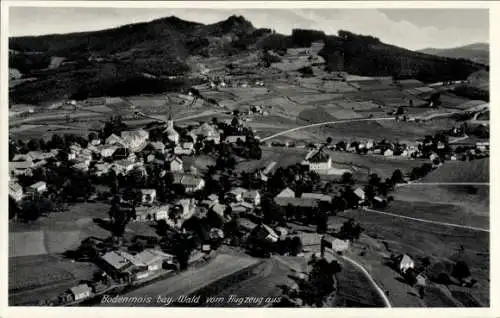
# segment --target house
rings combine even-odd
[[[94,175],[99,177],[104,175],[108,173],[110,169],[111,165],[112,164],[106,163],[96,163],[94,166],[92,173]]]
[[[285,240],[288,235],[288,230],[286,228],[282,227],[277,227],[276,226],[275,231],[279,236],[280,240]]]
[[[27,154],[16,154],[13,158],[11,162],[31,162],[32,160],[32,158]]]
[[[89,162],[78,162],[72,166],[73,169],[78,170],[83,172],[87,172],[89,169]]]
[[[119,252],[115,251],[110,251],[101,256],[100,261],[101,265],[104,267],[103,269],[112,276],[116,276],[116,274],[127,272],[133,268],[133,264],[128,260],[122,256]]]
[[[304,193],[300,196],[303,198],[307,198],[314,199],[319,201],[326,202],[330,203],[332,201],[332,197],[331,196],[317,193]]]
[[[121,137],[126,144],[132,152],[136,152],[142,150],[147,145],[147,141],[149,137],[149,132],[146,131],[142,129],[137,129],[139,130],[125,131],[121,132]]]
[[[126,142],[120,137],[114,134],[111,134],[107,139],[106,137],[105,143],[108,145],[115,145],[126,148],[128,146]]]
[[[257,190],[250,190],[252,191],[248,191],[243,194],[243,200],[250,203],[255,206],[261,205],[260,204],[261,200],[261,196],[259,191]]]
[[[174,256],[155,249],[146,249],[139,253],[135,255],[135,258],[139,260],[145,266],[146,266],[148,271],[156,271],[162,268],[164,262],[173,262]]]
[[[174,149],[174,153],[177,155],[192,155],[194,152],[194,144],[191,142],[185,142],[181,144],[183,145],[177,145]]]
[[[374,206],[379,207],[383,207],[387,206],[387,201],[386,199],[379,196],[375,196],[373,199],[373,202]]]
[[[295,192],[291,189],[287,187],[279,193],[276,197],[279,198],[295,198]]]
[[[17,183],[11,182],[9,182],[9,196],[15,200],[16,201],[21,201],[23,197],[23,190],[22,186]]]
[[[356,189],[355,188],[354,193],[357,197],[358,195],[358,197],[360,201],[364,201],[366,197],[365,195],[365,191],[361,188],[360,187]]]
[[[183,185],[187,193],[190,193],[201,190],[205,185],[205,181],[201,178],[196,176],[185,174],[175,173],[174,176],[174,184],[178,184]]]
[[[408,269],[413,268],[414,268],[415,264],[413,260],[406,254],[405,254],[400,257],[400,258],[398,266],[400,271],[404,274]]]
[[[234,143],[238,142],[239,139],[241,142],[245,142],[246,140],[246,136],[238,135],[234,136],[228,136],[225,138],[225,142],[228,143]]]
[[[40,182],[37,182],[28,187],[28,188],[27,192],[31,194],[41,194],[47,191],[47,186],[46,182],[42,181],[38,181]]]
[[[203,123],[202,125],[197,128],[192,130],[191,133],[196,136],[202,136],[205,140],[209,141],[213,141],[216,145],[220,143],[220,134],[218,130],[213,126],[207,123]]]
[[[430,161],[432,162],[437,159],[439,159],[439,155],[435,153],[432,153],[429,157]]]
[[[248,219],[244,218],[238,218],[238,227],[244,231],[245,232],[250,232],[256,228],[257,226],[257,224]]]
[[[119,147],[114,145],[105,145],[100,148],[100,153],[103,158],[107,158],[113,156],[116,151]]]
[[[94,139],[90,141],[90,145],[95,146],[97,146],[101,144],[101,140],[99,139]]]
[[[182,172],[183,170],[183,160],[178,157],[174,157],[169,163],[169,165],[170,171],[175,172]]]
[[[252,211],[254,207],[252,204],[243,201],[241,202],[232,203],[231,206],[230,204],[232,212],[239,213],[244,213]]]
[[[124,174],[124,175],[131,171],[136,166],[135,163],[128,160],[118,160],[113,163],[112,168],[116,173],[117,174]]]
[[[31,161],[20,161],[16,162],[9,162],[9,169],[10,175],[14,176],[25,175],[29,175],[31,174],[31,170],[35,167],[35,164]]]
[[[321,243],[322,249],[326,247],[332,249],[333,251],[338,253],[347,250],[349,247],[349,241],[336,238],[330,235],[324,235],[321,239]]]
[[[56,157],[55,156],[55,154],[51,152],[32,151],[31,151],[26,154],[34,161],[36,162],[37,161],[45,160]]]
[[[234,187],[236,188],[232,188],[227,194],[227,197],[232,200],[239,202],[243,200],[243,195],[248,192],[248,190],[244,188],[238,187]]]
[[[81,300],[90,297],[91,293],[91,287],[90,287],[86,284],[80,284],[80,285],[70,288],[70,293],[72,294],[75,301]]]
[[[156,190],[154,189],[142,189],[140,190],[141,196],[141,203],[144,204],[150,205],[153,204],[156,199]]]
[[[162,152],[162,154],[165,150],[165,144],[163,142],[155,141],[157,142],[152,142],[149,144],[154,151]]]
[[[388,149],[384,151],[383,154],[386,157],[392,157],[394,155],[394,151],[392,149]]]
[[[227,205],[224,205],[217,202],[210,206],[210,209],[214,212],[218,214],[219,216],[223,217],[225,212],[227,208]]]
[[[316,199],[308,198],[285,197],[278,197],[278,196],[274,198],[274,202],[280,206],[284,208],[286,208],[289,206],[310,210],[316,209],[318,206],[318,202],[320,202]]]
[[[264,240],[268,242],[275,243],[279,240],[279,235],[270,227],[264,224],[261,224],[252,230],[251,235],[252,236],[257,239]]]
[[[184,220],[186,220],[190,218],[195,213],[196,209],[196,204],[194,199],[189,199],[185,198],[187,199],[181,199],[176,202],[175,205],[179,210],[180,212],[180,218]]]
[[[324,153],[321,149],[314,149],[309,152],[306,156],[304,161],[302,163],[303,165],[307,165],[311,171],[319,172],[323,173],[327,172],[332,169],[332,158]]]

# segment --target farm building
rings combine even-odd
[[[74,300],[76,301],[84,299],[90,297],[91,293],[91,288],[86,284],[80,284],[80,285],[70,288],[70,292],[72,295]]]
[[[231,207],[232,212],[239,213],[246,213],[252,211],[254,207],[252,204],[248,203],[243,201],[244,202],[237,202],[230,205]]]
[[[150,205],[153,204],[156,199],[156,190],[154,189],[142,189],[140,190],[141,196],[141,203]]]
[[[192,175],[179,173],[174,173],[174,184],[178,184],[183,185],[187,193],[191,193],[202,189],[205,185],[205,181],[201,178]]]
[[[261,205],[260,204],[261,200],[261,196],[259,191],[257,190],[252,190],[244,193],[243,194],[243,200],[252,204],[255,206]]]
[[[205,140],[209,141],[213,141],[216,145],[220,143],[220,134],[218,130],[213,126],[207,123],[203,123],[202,125],[197,128],[194,129],[190,132],[196,136],[202,136]]]
[[[174,153],[177,155],[191,155],[195,152],[194,145],[192,142],[185,142],[181,144],[183,145],[177,145],[174,149]]]
[[[17,183],[11,182],[9,182],[9,196],[15,200],[16,201],[21,201],[21,200],[23,197],[23,191],[22,186]]]
[[[243,200],[243,196],[249,191],[247,189],[239,187],[234,187],[236,188],[232,188],[227,194],[227,197],[231,200],[238,202],[242,201]]]
[[[214,204],[210,206],[211,211],[215,212],[216,213],[220,216],[224,216],[224,212],[226,211],[227,205],[224,205],[217,202],[217,203]]]
[[[155,207],[138,207],[136,208],[136,212],[135,221],[138,222],[145,222],[155,220],[155,221],[168,219],[169,207],[168,205],[161,205],[163,206]]]
[[[400,257],[400,258],[398,266],[400,271],[404,274],[408,269],[416,267],[415,266],[415,264],[413,260],[406,254],[405,254]]]
[[[291,189],[287,187],[279,193],[276,197],[277,198],[295,198],[295,192]]]
[[[321,254],[324,255],[325,249],[328,248],[335,252],[342,252],[348,249],[349,247],[349,241],[343,240],[333,237],[330,235],[326,235],[321,238]]]
[[[165,144],[163,142],[155,141],[156,142],[152,142],[149,144],[153,150],[161,152],[164,152],[165,148]]]
[[[37,182],[28,187],[27,192],[33,195],[36,194],[41,194],[47,191],[47,186],[46,182],[42,181],[38,181],[40,182]]]
[[[175,172],[182,172],[183,170],[183,161],[179,157],[175,157],[170,160],[169,165],[170,171]]]
[[[130,261],[123,257],[121,254],[116,251],[112,251],[103,255],[100,259],[101,266],[103,267],[103,270],[112,276],[116,276],[121,273],[126,272],[132,269],[133,265]]]
[[[236,135],[238,136],[228,136],[225,138],[225,142],[228,143],[234,143],[238,142],[239,139],[241,142],[245,142],[246,140],[246,136],[240,135]]]
[[[196,211],[196,204],[194,199],[179,199],[175,204],[176,209],[177,207],[177,211],[180,211],[180,218],[184,220],[189,219]]]
[[[133,168],[137,165],[133,162],[128,160],[118,160],[113,163],[112,168],[115,172],[118,176],[118,174],[122,174],[126,175],[129,172],[133,170]]]
[[[366,197],[365,195],[365,191],[361,188],[358,188],[354,190],[354,194],[358,197],[360,201],[364,201]]]
[[[136,152],[141,150],[147,145],[147,141],[149,137],[149,132],[146,131],[142,129],[138,129],[140,130],[126,131],[121,132],[121,137],[128,146],[132,152]]]
[[[120,137],[114,134],[111,134],[107,139],[106,137],[105,143],[108,145],[115,145],[123,147],[127,147],[128,146],[126,142]]]
[[[320,201],[326,202],[330,202],[332,201],[332,197],[331,196],[318,193],[303,193],[300,197],[308,199],[306,198],[314,199]]]

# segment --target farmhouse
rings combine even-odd
[[[279,193],[276,197],[277,198],[295,198],[295,192],[291,189],[287,187]]]
[[[111,134],[105,141],[106,144],[109,145],[115,145],[123,147],[127,147],[127,143],[121,138],[118,136],[114,134]]]
[[[168,218],[169,208],[171,208],[167,205],[161,205],[163,206],[155,207],[147,207],[143,206],[137,207],[135,212],[136,212],[134,221],[139,222],[146,222],[156,220],[154,221],[163,220],[167,220]]]
[[[133,264],[116,251],[112,251],[105,254],[101,257],[100,262],[103,267],[104,271],[108,273],[112,276],[116,276],[118,274],[129,271],[133,268]]]
[[[220,143],[220,134],[218,130],[213,126],[207,123],[203,123],[202,125],[197,128],[192,130],[191,133],[195,135],[196,136],[201,136],[206,139],[205,140],[209,141],[213,141],[216,145]]]
[[[104,145],[101,147],[96,149],[100,149],[100,153],[103,158],[107,158],[113,156],[115,152],[119,147],[114,145]]]
[[[246,140],[246,136],[240,135],[236,136],[228,136],[225,138],[225,142],[228,143],[234,143],[238,142],[239,139],[241,142],[245,142]]]
[[[181,144],[183,145],[177,145],[174,149],[174,153],[177,155],[192,155],[194,152],[194,144],[191,142],[185,142]]]
[[[174,157],[174,158],[170,160],[169,165],[170,171],[175,172],[182,172],[183,170],[183,161],[178,157]]]
[[[239,213],[244,213],[252,211],[254,207],[252,204],[248,203],[243,201],[244,202],[238,202],[230,204],[232,212]]]
[[[180,213],[180,218],[184,220],[189,219],[196,211],[196,204],[194,199],[179,199],[175,204],[175,206],[179,209]]]
[[[104,175],[108,173],[110,169],[111,165],[112,164],[106,163],[96,163],[94,166],[92,173],[94,175],[99,177]]]
[[[218,202],[211,205],[210,208],[213,212],[217,213],[218,215],[223,217],[226,210],[227,206],[219,203]]]
[[[23,191],[22,186],[17,183],[11,182],[9,182],[9,196],[15,200],[16,201],[20,201],[23,197]]]
[[[243,195],[248,192],[248,190],[244,188],[238,187],[234,187],[236,188],[233,188],[227,193],[227,197],[231,200],[238,202],[242,201],[243,199]]]
[[[36,194],[41,194],[47,191],[47,186],[46,182],[42,181],[38,181],[40,182],[37,182],[28,187],[28,188],[27,192],[33,195]]]
[[[253,190],[243,193],[243,200],[247,202],[252,204],[252,205],[256,206],[260,205],[261,200],[261,196],[259,191],[257,190]]]
[[[183,185],[187,193],[191,193],[202,189],[205,185],[205,181],[201,178],[192,175],[179,173],[174,173],[174,184],[178,184]]]
[[[358,188],[354,190],[354,194],[358,197],[360,201],[364,201],[365,199],[365,192],[362,188]]]
[[[328,203],[332,201],[332,197],[331,196],[317,193],[304,193],[300,196],[303,198],[307,198],[314,199],[319,201],[328,202]]]
[[[86,298],[90,297],[91,293],[91,288],[86,284],[80,284],[80,285],[73,287],[70,289],[70,293],[71,293],[75,301],[81,300]]]
[[[9,162],[9,165],[10,175],[14,176],[23,175],[27,175],[31,174],[31,169],[35,167],[35,165],[30,161],[21,161],[17,162]]]
[[[138,129],[140,130],[126,131],[121,132],[121,137],[128,146],[132,152],[136,152],[141,150],[147,145],[147,141],[149,137],[149,133],[142,129]]]
[[[406,254],[399,256],[399,262],[398,266],[400,271],[404,274],[408,269],[413,268],[414,268],[415,264],[413,260]]]
[[[144,204],[150,205],[153,204],[156,199],[156,190],[154,189],[142,189],[140,190],[141,196],[141,203]]]
[[[165,150],[165,144],[163,142],[155,141],[156,142],[152,142],[149,144],[154,151],[164,152]]]

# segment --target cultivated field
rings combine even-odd
[[[463,161],[447,162],[442,166],[425,177],[422,181],[427,182],[489,182],[489,158],[482,159],[469,161]]]

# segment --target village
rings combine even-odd
[[[336,211],[362,206],[383,208],[390,204],[390,192],[396,184],[418,179],[438,167],[446,160],[471,160],[487,156],[489,148],[483,144],[468,149],[453,147],[443,133],[408,146],[386,141],[345,142],[302,145],[311,149],[300,162],[293,166],[277,168],[275,161],[256,171],[238,174],[231,171],[236,162],[235,156],[260,160],[262,143],[235,113],[232,120],[220,122],[214,117],[211,122],[200,122],[198,126],[178,129],[170,117],[166,123],[129,131],[119,118],[111,118],[99,133],[90,133],[88,139],[67,135],[62,138],[56,135],[42,146],[36,139],[23,144],[13,142],[10,164],[9,196],[17,208],[12,218],[35,221],[70,202],[110,202],[109,220],[99,220],[111,229],[111,238],[87,238],[76,252],[77,259],[94,261],[102,271],[91,281],[76,286],[56,298],[39,300],[46,305],[71,305],[90,300],[113,290],[117,291],[154,281],[199,262],[206,262],[223,243],[248,249],[255,257],[269,256],[273,253],[295,255],[303,253],[299,232],[289,228],[288,221],[316,225],[318,233],[328,233],[327,216]],[[424,175],[396,170],[391,178],[383,181],[375,174],[371,175],[368,184],[353,189],[352,170],[336,168],[328,151],[352,152],[375,156],[401,156],[411,158],[425,158],[429,160]],[[362,228],[349,219],[335,236],[324,236],[321,243],[323,256],[325,245],[339,254],[349,248],[350,241],[359,238]],[[128,222],[142,222],[155,226],[165,239],[146,238],[132,241],[123,241]],[[413,260],[405,254],[396,261],[403,276],[412,284],[423,281],[423,268],[417,272]],[[194,166],[185,164],[190,158],[208,154],[216,157],[215,164],[202,173]],[[337,178],[336,192],[325,193],[324,178],[331,180],[332,175]],[[457,284],[472,284],[470,274],[455,280]],[[267,142],[267,147],[302,147]]]

